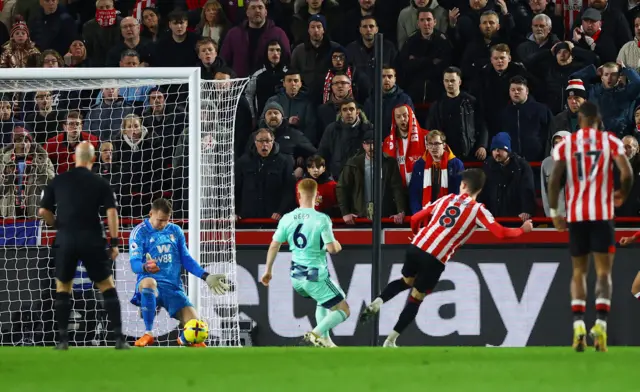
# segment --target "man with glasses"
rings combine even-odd
[[[368,78],[362,71],[349,62],[345,48],[340,47],[332,49],[331,60],[331,64],[324,78],[323,94],[322,103],[326,103],[334,98],[331,95],[333,92],[331,88],[333,84],[333,80],[334,76],[341,74],[345,75],[350,79],[349,88],[354,97],[360,102],[364,102],[368,98],[372,85],[369,83]]]
[[[317,111],[318,125],[317,131],[319,136],[318,139],[321,140],[322,135],[327,127],[336,121],[337,116],[339,113],[339,108],[341,103],[348,99],[353,99],[352,84],[351,78],[347,75],[343,73],[338,73],[330,79],[330,83],[328,100],[323,104],[319,106]]]
[[[98,138],[88,132],[83,131],[83,117],[79,111],[70,111],[67,115],[66,119],[62,126],[64,131],[49,139],[44,146],[49,157],[56,167],[57,174],[61,174],[73,168],[75,155],[75,149],[80,142],[87,141],[92,144],[94,149],[98,147]]]
[[[151,41],[145,38],[140,36],[140,24],[134,17],[125,17],[120,24],[120,30],[123,40],[112,46],[108,53],[106,60],[106,67],[119,67],[120,57],[122,52],[128,49],[134,50],[140,54],[142,65],[147,66],[149,65],[151,54]]]
[[[453,154],[446,143],[446,136],[441,131],[435,130],[431,130],[427,136],[427,153],[413,165],[413,171],[409,185],[409,201],[412,214],[417,213],[430,203],[446,195],[459,193],[461,174],[464,169],[463,162]]]
[[[274,142],[275,137],[271,130],[262,127],[256,134],[254,146],[237,161],[235,171],[235,186],[236,218],[270,218],[274,220],[278,220],[293,208],[295,183],[293,175],[293,165],[290,157],[280,153],[278,144]]]

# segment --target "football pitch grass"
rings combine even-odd
[[[375,348],[348,348],[324,349],[300,347],[278,348],[201,349],[181,348],[150,348],[119,351],[112,349],[72,348],[66,352],[57,352],[50,348],[0,348],[0,392],[113,391],[166,391],[177,392],[191,390],[259,392],[306,392],[425,391],[464,392],[473,391],[548,392],[625,391],[638,390],[635,374],[640,349],[629,347],[613,347],[606,353],[586,352],[577,354],[567,347],[492,348],[480,347],[430,347],[389,349]]]

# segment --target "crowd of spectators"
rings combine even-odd
[[[577,129],[577,110],[587,100],[599,105],[602,115],[601,127],[621,138],[636,174],[640,172],[637,135],[640,129],[640,2],[616,0],[561,1],[556,4],[542,0],[234,0],[4,0],[0,15],[1,67],[200,67],[203,79],[250,78],[231,122],[236,139],[232,153],[235,161],[235,201],[237,218],[279,218],[296,206],[295,183],[302,178],[313,178],[321,185],[315,207],[352,225],[354,218],[373,216],[372,157],[382,152],[383,215],[399,223],[431,201],[459,189],[461,171],[470,166],[483,166],[488,180],[480,199],[495,216],[528,218],[548,214],[546,192],[553,145]],[[187,96],[183,86],[130,85],[92,89],[0,94],[0,218],[33,218],[42,187],[56,175],[72,167],[74,146],[81,141],[93,143],[97,151],[95,171],[109,180],[120,202],[122,216],[143,217],[155,196],[184,200],[186,185]],[[373,146],[374,83],[381,83],[384,143],[378,150]],[[617,212],[617,216],[640,216],[640,185]],[[384,33],[382,76],[374,74],[374,36]]]

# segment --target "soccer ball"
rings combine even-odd
[[[208,324],[202,320],[192,319],[185,324],[184,329],[184,336],[188,343],[193,344],[202,343],[207,339],[208,335]]]

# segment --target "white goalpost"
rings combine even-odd
[[[145,329],[136,307],[129,302],[135,290],[135,277],[128,264],[128,237],[148,214],[151,202],[160,197],[171,199],[174,209],[174,222],[182,226],[188,241],[189,252],[207,272],[226,274],[233,289],[225,296],[214,296],[197,276],[183,274],[183,281],[190,300],[210,329],[209,346],[240,346],[236,273],[234,201],[234,137],[237,106],[248,79],[202,81],[199,68],[41,68],[36,69],[2,69],[0,76],[0,345],[53,345],[55,340],[53,309],[55,287],[53,278],[55,233],[35,216],[42,188],[55,176],[73,167],[73,147],[77,142],[87,140],[95,145],[97,154],[94,171],[110,182],[118,200],[121,220],[122,253],[114,264],[114,274],[123,312],[123,332],[132,340],[141,336]],[[72,345],[93,346],[113,344],[99,294],[89,281],[80,263],[74,280],[73,307],[70,323]],[[179,323],[163,310],[158,311],[154,332],[159,346],[175,345]]]

